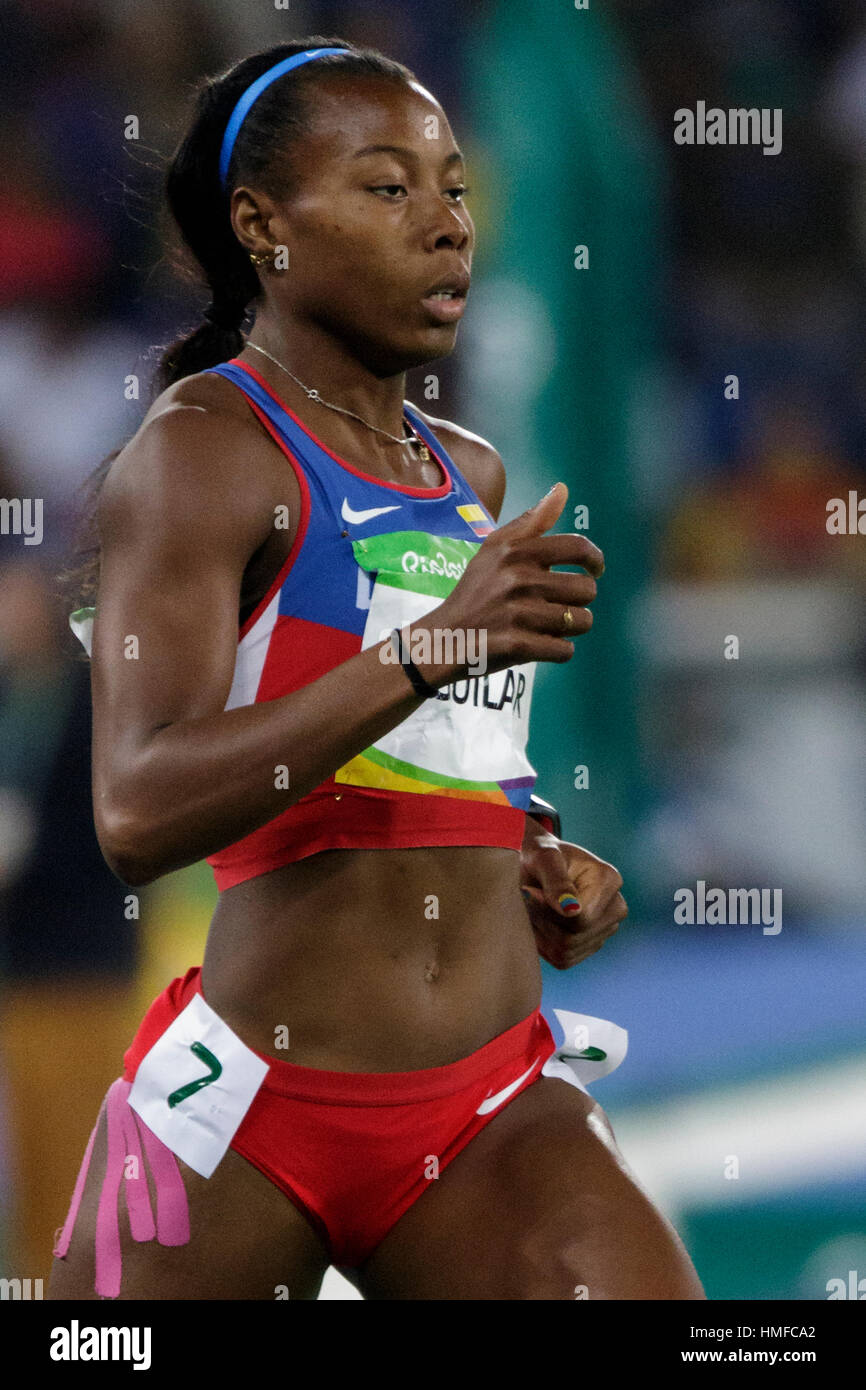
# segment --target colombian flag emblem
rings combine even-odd
[[[455,507],[458,513],[470,526],[476,536],[483,537],[491,532],[494,528],[493,524],[489,521],[482,508],[476,504],[465,504]]]

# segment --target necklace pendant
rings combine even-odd
[[[430,458],[430,453],[428,448],[425,443],[421,443],[419,449],[419,457],[424,462],[428,462]]]

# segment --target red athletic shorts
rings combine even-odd
[[[306,1215],[325,1242],[331,1263],[339,1268],[358,1269],[397,1221],[480,1130],[512,1099],[536,1080],[556,1048],[552,1032],[539,1009],[468,1056],[447,1065],[405,1072],[349,1073],[298,1066],[257,1051],[270,1069],[229,1145],[263,1173]],[[124,1059],[124,1079],[132,1081],[141,1060],[200,988],[201,967],[192,967],[184,977],[175,979],[150,1007]]]

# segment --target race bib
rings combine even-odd
[[[537,774],[525,755],[535,663],[526,663],[492,674],[473,674],[444,688],[390,732],[334,773],[338,783],[462,797],[525,808]],[[394,629],[423,618],[444,600],[459,580],[481,543],[411,531],[389,533],[352,542],[359,567],[375,575],[361,649],[381,643]],[[470,664],[486,651],[477,639],[464,649]],[[433,650],[432,660],[451,660],[448,633],[442,633],[442,657]]]

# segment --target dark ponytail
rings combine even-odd
[[[152,378],[150,404],[174,383],[238,355],[245,343],[242,328],[263,291],[249,255],[234,234],[229,215],[231,189],[245,182],[281,201],[292,196],[298,184],[291,157],[294,143],[310,130],[316,85],[324,74],[366,74],[403,84],[414,79],[410,70],[373,49],[355,47],[339,37],[314,35],[249,56],[219,77],[202,79],[190,127],[170,159],[164,186],[166,201],[184,247],[179,269],[205,284],[210,296],[201,324],[163,348]],[[96,505],[104,479],[121,449],[117,449],[97,466],[82,485],[83,500],[70,566],[58,573],[59,589],[68,610],[95,603],[98,590],[99,542],[95,524]],[[225,128],[238,99],[254,80],[282,59],[315,47],[344,47],[351,51],[319,58],[267,87],[248,112],[234,146],[224,191],[218,176],[219,155]]]

